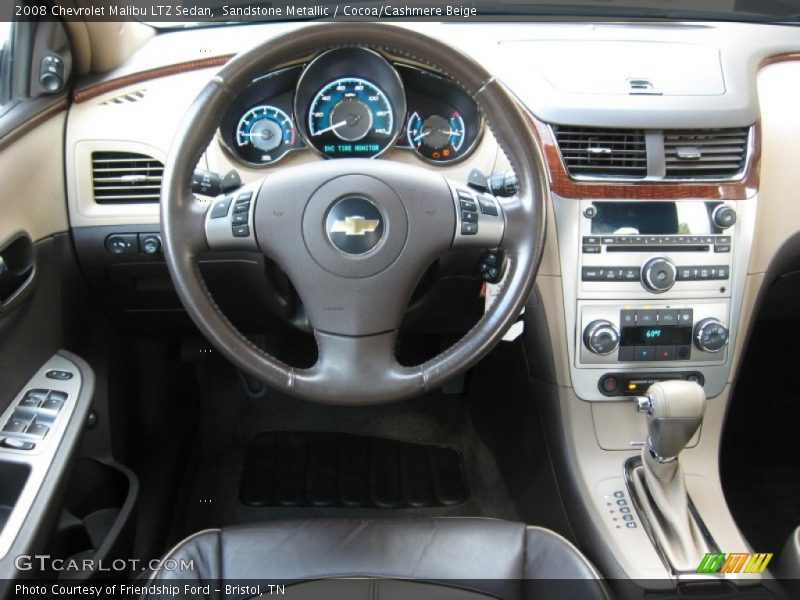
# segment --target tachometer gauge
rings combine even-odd
[[[296,142],[296,132],[293,120],[282,110],[272,105],[259,105],[248,110],[241,118],[238,123],[235,138],[238,152],[242,158],[251,163],[264,164],[275,162],[295,146]]]
[[[342,78],[333,81],[322,87],[312,100],[308,114],[308,131],[310,139],[316,148],[325,155],[332,158],[351,157],[373,157],[383,152],[393,140],[395,116],[392,107],[385,94],[378,86],[364,79],[358,78]]]
[[[448,162],[460,158],[461,150],[465,148],[466,130],[464,120],[459,111],[455,111],[447,117],[435,113],[423,118],[417,111],[409,117],[407,129],[407,138],[410,146],[423,158],[439,163]]]

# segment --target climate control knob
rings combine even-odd
[[[648,290],[654,293],[662,293],[667,291],[672,288],[676,280],[677,270],[673,262],[667,258],[661,257],[657,257],[650,260],[643,266],[641,275],[642,285]]]
[[[719,352],[728,344],[729,334],[728,328],[715,318],[706,318],[697,323],[694,330],[694,340],[695,344],[701,351],[713,353]]]
[[[610,322],[605,320],[597,320],[590,323],[584,330],[583,339],[585,345],[592,353],[600,355],[606,355],[610,354],[616,350],[619,344],[619,333],[615,326]]]

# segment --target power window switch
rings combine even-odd
[[[34,437],[44,438],[49,431],[49,427],[45,425],[37,423],[34,423],[28,427],[25,433]]]
[[[7,422],[2,431],[6,433],[23,433],[27,426],[27,422],[23,420],[19,419],[12,418]]]
[[[10,449],[19,450],[23,450],[27,451],[35,448],[35,443],[29,441],[12,438],[5,438],[0,442],[0,446]]]
[[[63,406],[63,401],[55,398],[51,397],[42,404],[41,409],[56,412],[60,411]]]
[[[52,391],[47,398],[50,400],[57,400],[63,402],[67,401],[68,394],[64,392],[58,391]]]

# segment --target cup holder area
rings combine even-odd
[[[64,496],[63,508],[58,522],[47,546],[47,553],[54,559],[64,559],[67,568],[58,572],[45,571],[39,574],[49,579],[87,579],[98,574],[98,567],[119,558],[129,558],[132,542],[134,506],[138,487],[134,476],[127,468],[117,464],[109,464],[86,458],[79,458],[76,463]],[[102,573],[111,576],[124,575],[118,573]]]
[[[3,483],[0,486],[0,532],[3,531],[25,485],[28,479],[30,472],[30,466],[23,463],[19,463],[0,461],[0,481]]]

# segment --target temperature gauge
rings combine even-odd
[[[246,161],[257,164],[267,164],[275,162],[296,146],[296,131],[292,119],[282,110],[274,106],[266,105],[259,105],[248,110],[239,120],[236,131],[236,142],[238,154]]]
[[[407,138],[410,145],[422,158],[438,163],[451,162],[461,157],[465,148],[466,129],[463,117],[458,111],[454,111],[449,117],[433,114],[423,118],[418,112],[414,112],[409,119],[407,129]]]

